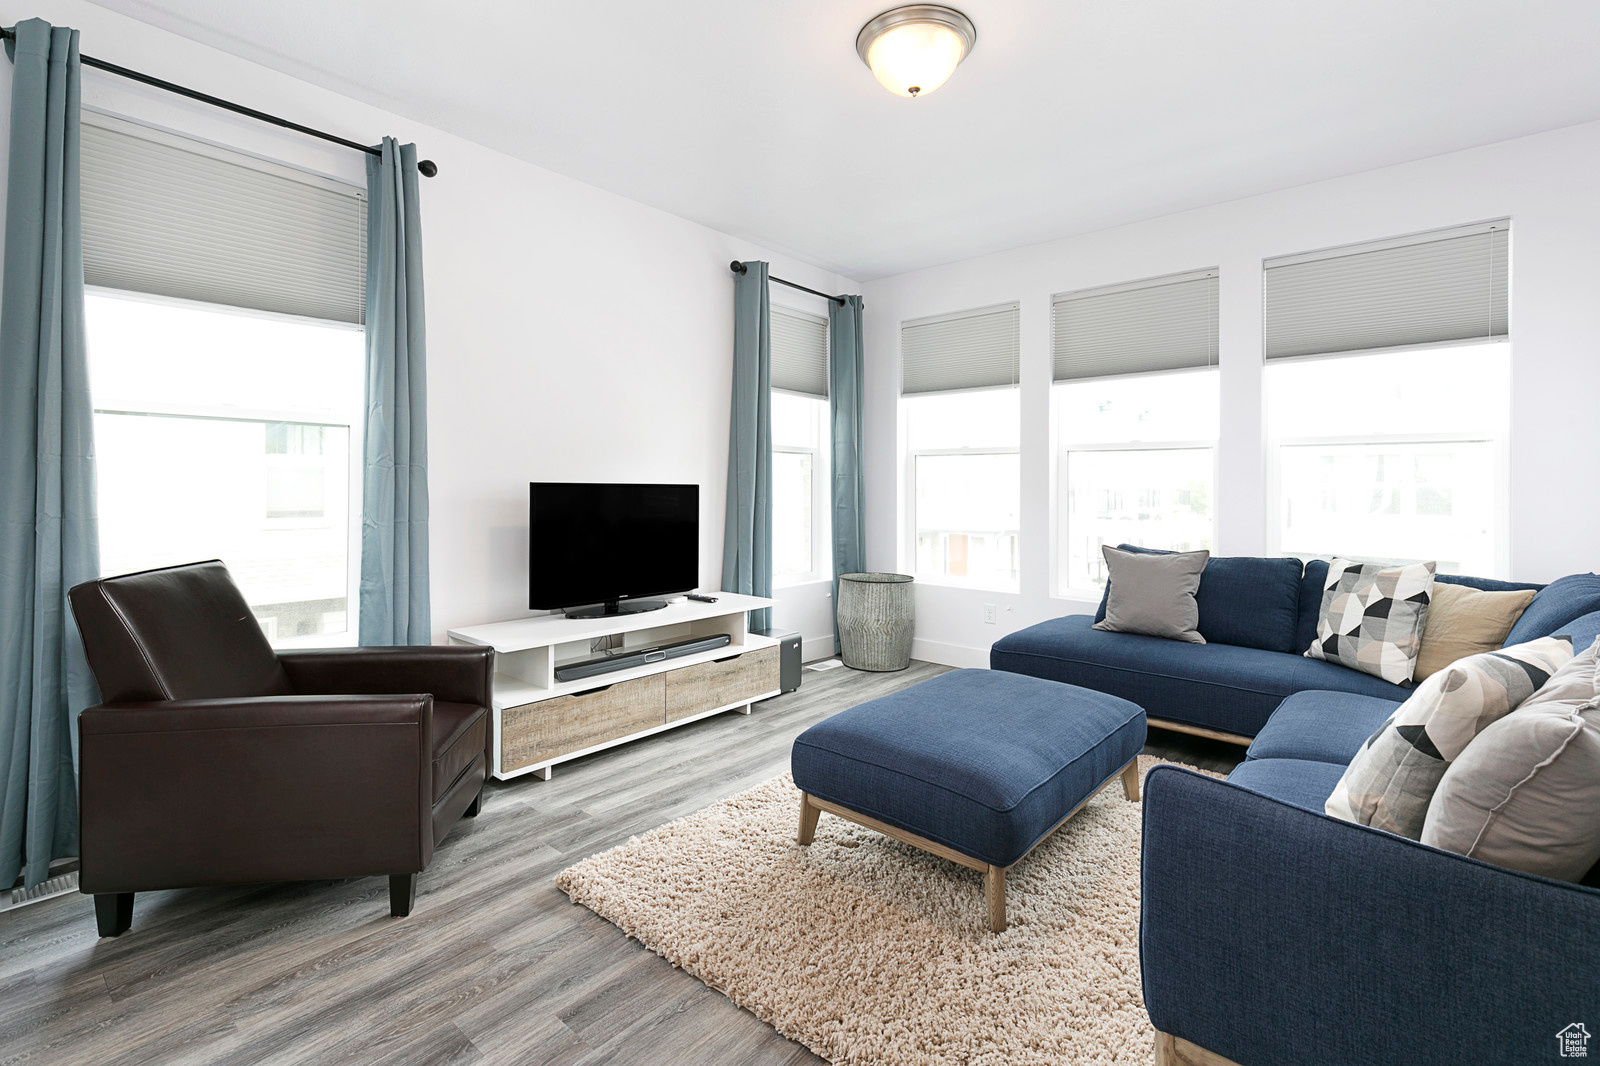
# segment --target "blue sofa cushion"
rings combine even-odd
[[[1505,644],[1510,645],[1561,632],[1562,627],[1584,615],[1600,610],[1600,575],[1590,573],[1565,576],[1556,580],[1539,591],[1508,634]]]
[[[1559,627],[1555,635],[1563,635],[1571,638],[1575,654],[1588,649],[1600,635],[1600,610],[1583,615]]]
[[[1209,642],[1283,652],[1305,649],[1295,647],[1300,591],[1301,564],[1298,559],[1278,557],[1212,557],[1204,569],[1196,596],[1199,614],[1198,631]],[[1171,554],[1163,550],[1143,548],[1124,544],[1122,550],[1151,554]],[[1105,616],[1109,583],[1093,621],[1100,622]]]
[[[1538,591],[1547,586],[1540,584],[1505,581],[1497,579],[1451,574],[1436,574],[1435,581],[1463,586],[1482,591],[1494,592],[1503,591]]]
[[[1012,865],[1076,806],[1138,754],[1146,738],[1145,714],[1139,706],[1117,697],[1014,674],[981,670],[958,670],[846,710],[807,729],[794,742],[791,762],[795,785],[807,793],[929,839],[987,863],[1002,867]]]
[[[1328,799],[1344,772],[1345,765],[1321,761],[1288,758],[1253,759],[1240,764],[1227,778],[1228,782],[1280,801],[1321,814]]]
[[[1342,768],[1352,760],[1362,745],[1383,724],[1399,705],[1398,701],[1351,693],[1311,690],[1292,694],[1284,700],[1247,751],[1246,759],[1289,759],[1318,761],[1338,764]]]
[[[1302,654],[1316,641],[1322,601],[1328,574],[1328,564],[1326,560],[1314,559],[1304,563],[1304,569],[1300,585],[1298,612],[1294,652]]]
[[[1307,689],[1339,690],[1394,700],[1405,699],[1406,690],[1373,677],[1330,663],[1297,655],[1219,644],[1196,645],[1145,636],[1094,631],[1090,615],[1056,618],[1006,636],[991,647],[992,668],[1073,684],[1120,696],[1144,707],[1149,717],[1254,737],[1286,696]]]

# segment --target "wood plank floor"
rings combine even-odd
[[[759,704],[752,716],[724,715],[557,767],[549,783],[530,777],[491,785],[482,815],[456,828],[421,877],[415,910],[403,921],[388,918],[386,878],[139,894],[131,931],[119,939],[98,940],[90,898],[71,894],[0,914],[0,1064],[160,1066],[316,1063],[539,1063],[559,1066],[819,1063],[823,1061],[643,948],[551,886],[551,877],[572,862],[785,771],[793,736],[833,712],[941,673],[945,668],[918,662],[893,675],[807,670],[799,691]],[[1156,733],[1146,751],[1215,770],[1228,770],[1243,754],[1239,747],[1177,734]]]

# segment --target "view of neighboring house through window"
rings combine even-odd
[[[1495,576],[1508,572],[1508,554],[1504,528],[1510,373],[1508,295],[1509,224],[1504,221],[1267,262],[1266,276],[1268,455],[1273,549],[1301,557],[1337,555],[1359,561],[1435,560],[1440,572]]]
[[[1215,460],[1219,404],[1218,386],[1217,271],[1209,270],[1064,294],[1053,299],[1053,354],[1052,425],[1055,442],[1055,589],[1058,594],[1096,595],[1107,578],[1102,546],[1124,544],[1181,551],[1211,548],[1214,528]]]
[[[772,486],[774,583],[781,586],[831,579],[829,408],[827,386],[828,323],[824,317],[775,305],[771,307],[772,379],[771,414],[773,458]]]
[[[923,579],[1007,591],[1018,588],[1020,519],[1020,423],[1018,306],[1009,304],[902,324],[902,413],[906,461],[908,556],[913,572]]]
[[[87,328],[95,422],[102,569],[107,575],[220,557],[228,567],[267,635],[275,644],[354,644],[360,520],[360,445],[363,407],[364,205],[359,189],[97,116],[83,127],[83,173]]]

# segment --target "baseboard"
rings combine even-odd
[[[989,668],[989,649],[938,642],[914,638],[912,642],[912,655],[913,659],[959,668]]]
[[[830,634],[825,636],[811,637],[803,637],[801,644],[801,654],[802,662],[809,663],[836,657],[836,643],[834,635]]]

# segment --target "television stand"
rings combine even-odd
[[[601,604],[578,608],[565,613],[567,619],[582,620],[644,613],[664,609],[667,605],[666,600],[642,600],[612,600]]]
[[[449,630],[449,643],[492,647],[495,651],[489,770],[500,781],[533,773],[548,780],[556,764],[731,710],[748,714],[755,703],[780,694],[779,642],[748,630],[748,612],[775,605],[771,599],[719,591],[717,603],[678,601],[640,617],[623,612],[579,620],[551,614]],[[592,660],[601,642],[622,653],[675,643],[726,636],[715,647],[679,657],[648,661],[618,671],[562,682],[555,669]]]

